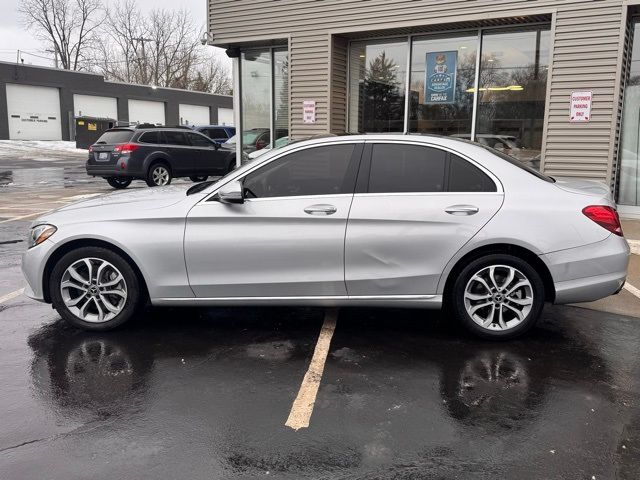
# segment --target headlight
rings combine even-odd
[[[28,243],[28,247],[31,248],[43,242],[54,234],[58,230],[55,226],[47,224],[43,224],[32,228],[29,235]]]

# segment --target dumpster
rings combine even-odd
[[[85,116],[80,116],[74,118],[76,148],[83,149],[88,149],[90,145],[94,144],[101,135],[107,130],[114,127],[117,123],[115,119],[91,117]]]

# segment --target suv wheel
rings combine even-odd
[[[124,189],[128,187],[131,183],[133,179],[126,177],[110,177],[106,179],[109,185],[114,188],[119,189]]]
[[[64,320],[77,327],[87,330],[109,330],[122,324],[134,316],[140,303],[141,291],[138,279],[131,266],[121,256],[110,250],[99,247],[84,247],[69,252],[58,261],[53,269],[50,279],[50,289],[53,306]]]
[[[157,163],[152,165],[148,172],[147,179],[146,178],[147,185],[152,187],[157,186],[165,186],[170,184],[172,180],[172,175],[170,169],[166,164],[162,163]]]
[[[451,301],[455,315],[470,331],[481,337],[505,339],[512,338],[523,334],[534,326],[543,308],[545,295],[543,282],[536,270],[523,260],[517,257],[505,254],[492,254],[477,259],[469,263],[459,274],[453,286]]]
[[[194,182],[203,182],[207,180],[208,176],[191,176],[188,178]]]

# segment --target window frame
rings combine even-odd
[[[502,184],[494,174],[482,165],[465,155],[455,150],[442,145],[426,142],[422,142],[406,140],[371,140],[367,141],[363,152],[357,179],[355,193],[358,196],[404,196],[459,195],[500,195],[504,194]],[[373,149],[374,144],[392,144],[413,145],[437,149],[447,153],[445,168],[445,188],[440,192],[391,192],[383,193],[369,192],[369,182]],[[449,190],[450,155],[454,155],[476,167],[492,181],[495,187],[495,191],[457,192],[450,192]]]

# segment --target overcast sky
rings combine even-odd
[[[22,55],[26,64],[53,66],[53,61],[36,57],[27,53],[51,57],[52,53],[46,53],[45,50],[52,47],[43,44],[36,39],[24,28],[19,14],[17,10],[20,0],[0,0],[0,61],[16,61],[17,50],[28,52]],[[206,23],[206,0],[136,0],[142,11],[150,10],[155,8],[171,10],[177,7],[187,9],[192,13],[192,18],[204,28]],[[104,0],[107,5],[114,0]]]

